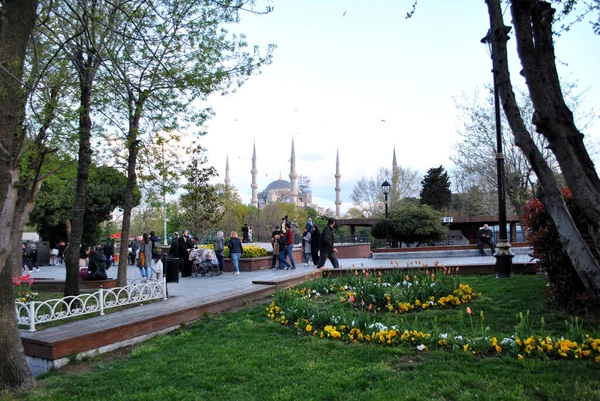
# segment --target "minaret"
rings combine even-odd
[[[392,186],[390,189],[390,205],[394,205],[396,201],[400,200],[399,196],[400,192],[400,179],[399,175],[400,171],[398,168],[398,162],[396,159],[396,147],[394,144],[394,155],[392,158]]]
[[[298,197],[297,182],[296,163],[294,143],[294,139],[292,139],[291,156],[290,162],[291,164],[291,168],[289,178],[290,176],[291,190],[291,199],[293,204],[297,207]]]
[[[342,203],[341,198],[341,188],[340,177],[341,179],[339,160],[339,150],[337,150],[336,157],[336,172],[335,176],[336,184],[335,189],[336,195],[336,199],[335,203],[336,207],[336,218],[340,218],[341,216],[341,207]]]
[[[252,167],[252,171],[251,169],[252,177],[252,185],[251,183],[252,193],[251,204],[256,207],[258,208],[258,203],[257,190],[258,186],[257,181],[257,177],[258,173],[256,161],[256,151],[255,142],[253,146]]]
[[[230,179],[230,173],[228,156],[227,154],[226,160],[225,177],[225,181],[226,191],[229,190],[231,180]]]

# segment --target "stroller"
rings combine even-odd
[[[193,277],[197,277],[199,275],[204,276],[208,275],[209,277],[216,276],[221,274],[215,252],[210,249],[198,248],[200,249],[192,249],[189,255],[189,259],[193,264],[195,268],[192,273]]]

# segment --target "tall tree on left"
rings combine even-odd
[[[12,247],[14,234],[22,231],[25,220],[15,215],[20,185],[20,160],[23,155],[25,132],[24,124],[26,95],[27,91],[22,81],[24,72],[24,61],[28,44],[33,30],[39,1],[0,0],[0,228],[0,274],[0,355],[0,391],[10,391],[23,390],[32,387],[34,382],[27,366],[15,316],[11,272],[6,263],[10,253],[15,251]],[[23,224],[19,227],[13,227],[15,224]]]

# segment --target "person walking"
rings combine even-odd
[[[218,262],[221,273],[223,273],[224,269],[224,234],[222,230],[217,231],[217,237],[216,237],[214,245],[214,249]]]
[[[292,230],[291,223],[287,222],[286,221],[285,226],[286,230],[284,234],[286,239],[286,250],[285,248],[286,256],[290,258],[291,269],[295,269],[296,268],[293,254],[294,238],[294,234]]]
[[[137,238],[137,237],[132,241],[131,247],[130,260],[130,264],[135,266],[138,253],[140,246],[140,244]]]
[[[243,252],[243,248],[242,243],[238,237],[238,233],[232,230],[231,236],[228,242],[228,246],[230,251],[230,256],[234,269],[233,275],[240,275],[239,268],[239,260]]]
[[[286,261],[286,238],[284,234],[279,234],[275,236],[276,242],[276,246],[279,264],[278,270],[284,270],[284,265],[286,270],[292,266]]]
[[[492,232],[489,228],[488,224],[484,224],[484,226],[479,229],[477,236],[477,246],[481,255],[486,256],[486,254],[483,248],[485,244],[486,245],[490,246],[492,255],[495,253],[495,248],[492,240],[493,236]]]
[[[272,231],[271,243],[273,248],[273,252],[271,266],[270,268],[277,268],[278,266],[279,254],[279,246],[278,242],[279,236],[284,233],[280,230],[279,226],[275,226],[273,233]],[[275,246],[277,246],[277,251],[275,250]],[[274,237],[278,236],[277,239]]]
[[[35,267],[36,271],[40,271],[38,259],[38,253],[37,248],[35,244],[31,244],[29,254],[30,261],[32,267]]]
[[[310,260],[312,252],[311,243],[312,237],[308,227],[305,227],[304,230],[302,237],[302,241],[303,253],[305,262],[305,266],[310,266]]]
[[[66,245],[64,241],[61,241],[58,246],[58,248],[59,254],[58,252],[59,262],[57,262],[61,265],[64,264],[64,257],[65,253]]]
[[[331,217],[328,220],[328,224],[323,230],[320,237],[320,256],[318,264],[316,268],[319,269],[325,265],[327,259],[330,260],[334,268],[339,268],[339,264],[335,254],[337,250],[334,246],[333,231],[335,224],[335,218]]]
[[[58,245],[59,247],[59,243],[56,243],[54,247],[51,251],[50,258],[50,266],[56,266],[57,264],[59,252]]]
[[[318,265],[319,257],[320,232],[317,226],[313,224],[313,231],[311,234],[311,242],[312,248],[311,246],[312,260],[314,265]]]
[[[147,233],[143,233],[142,241],[141,241],[140,245],[138,262],[138,266],[143,279],[149,279],[148,270],[151,265],[152,261],[152,246],[151,242]]]
[[[29,253],[25,244],[22,244],[22,268],[25,272],[28,268],[30,272],[31,271],[33,270],[30,262]]]
[[[242,230],[243,236],[243,242],[246,243],[249,241],[249,228],[247,223],[246,222],[243,226]]]

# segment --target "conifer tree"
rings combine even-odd
[[[422,186],[420,194],[420,200],[421,204],[427,204],[439,211],[446,210],[450,207],[451,201],[451,197],[450,182],[448,174],[442,166],[430,168],[421,182]]]

